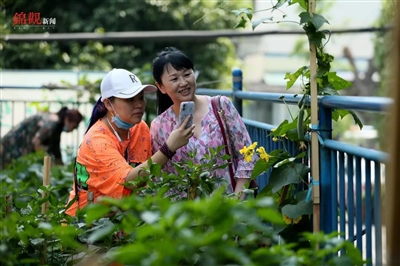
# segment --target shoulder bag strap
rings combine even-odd
[[[221,129],[222,134],[225,147],[225,151],[228,156],[229,154],[228,165],[230,177],[230,178],[233,190],[235,190],[236,185],[236,181],[234,177],[234,174],[231,155],[230,155],[227,137],[224,124],[221,118],[224,114],[224,110],[222,110],[220,103],[220,95],[217,96],[213,97],[212,97],[211,101],[213,110],[216,117],[219,125]]]

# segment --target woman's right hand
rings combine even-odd
[[[181,147],[187,144],[189,140],[194,134],[194,130],[195,126],[194,124],[186,130],[185,128],[189,120],[190,116],[187,116],[186,118],[178,129],[172,131],[166,142],[169,148],[172,152],[174,152]]]

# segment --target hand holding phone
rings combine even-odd
[[[195,105],[193,101],[190,101],[186,102],[182,102],[180,106],[179,121],[179,125],[182,125],[183,122],[187,116],[190,116],[188,123],[186,125],[185,129],[187,129],[192,126],[193,122],[193,118]]]

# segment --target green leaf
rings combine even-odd
[[[53,193],[51,193],[49,197],[49,201],[51,205],[56,207],[58,205],[59,201],[57,196]]]
[[[320,29],[324,23],[330,24],[329,23],[329,21],[327,20],[321,15],[314,13],[312,17],[312,24],[315,26],[316,30]]]
[[[187,172],[186,171],[182,166],[177,163],[173,163],[175,169],[178,173],[178,174],[182,176],[186,176]]]
[[[320,47],[322,44],[322,39],[324,39],[326,38],[326,34],[323,32],[318,31],[316,32],[309,32],[307,35],[310,43],[314,44],[315,46]]]
[[[297,202],[304,201],[306,199],[308,192],[308,190],[304,190],[306,191],[300,191],[296,193],[296,197],[295,197],[297,201]]]
[[[295,161],[296,158],[294,157],[290,157],[292,158],[287,158],[279,162],[275,165],[273,166],[276,168],[280,167],[288,163]]]
[[[283,187],[290,184],[298,184],[301,180],[310,170],[310,168],[303,164],[299,163],[290,163],[282,166],[278,168],[274,168],[271,174],[269,181],[269,185],[273,186],[272,187],[272,192],[275,193]]]
[[[242,16],[241,19],[234,27],[234,29],[241,28],[245,28],[247,24],[247,20],[245,20]]]
[[[39,222],[38,227],[39,228],[45,229],[47,230],[51,230],[53,228],[51,223],[45,222]]]
[[[150,173],[155,176],[157,177],[161,176],[161,165],[156,163],[157,164],[154,164],[150,165]]]
[[[305,0],[292,0],[289,5],[292,5],[298,3],[302,9],[303,8],[305,10],[307,10],[307,5]]]
[[[303,12],[299,14],[300,20],[300,24],[304,24],[308,22],[311,22],[312,19],[309,13],[310,12]]]
[[[269,18],[264,18],[257,20],[253,20],[252,23],[252,27],[253,31],[258,25],[259,27],[259,24],[263,23],[268,20],[269,21],[273,21],[273,17],[267,17]]]
[[[236,15],[236,16],[240,16],[241,14],[245,14],[250,21],[252,20],[253,14],[252,9],[250,8],[243,8],[236,10],[234,10],[230,11]]]
[[[292,74],[289,72],[287,72],[284,78],[285,80],[288,79],[286,87],[287,90],[291,88],[294,84],[300,75],[304,73],[304,69],[305,70],[309,67],[305,66],[302,66],[304,67],[299,68],[296,72]]]
[[[263,160],[259,159],[255,164],[251,175],[251,179],[255,179],[256,178],[260,175],[265,171],[267,170],[267,162]]]
[[[342,119],[348,115],[350,114],[349,110],[341,109],[334,109],[333,112],[338,114],[339,118]]]
[[[328,86],[324,87],[319,87],[318,90],[318,95],[339,95],[339,93],[332,87],[333,86],[329,84]]]
[[[89,224],[98,219],[103,217],[108,213],[110,212],[110,207],[105,205],[99,204],[87,204],[89,205],[85,206],[86,214],[86,223]]]
[[[272,223],[275,224],[283,224],[282,216],[276,211],[274,209],[270,208],[264,208],[262,209],[258,209],[257,211],[257,215],[261,217],[267,221]]]
[[[355,112],[351,111],[348,112],[352,115],[352,116],[355,122],[360,128],[360,131],[363,127],[363,123],[362,122],[356,114]]]
[[[272,191],[272,187],[269,185],[266,186],[262,189],[260,190],[258,194],[258,198],[267,197],[273,196],[275,194]]]
[[[363,128],[363,124],[362,122],[354,111],[342,109],[334,109],[332,113],[332,119],[334,119],[336,121],[340,120],[338,119],[342,119],[346,116],[350,114],[352,116],[355,123],[356,124],[362,129]]]
[[[96,229],[88,238],[87,241],[89,243],[93,243],[104,238],[105,237],[109,235],[114,231],[115,231],[116,227],[117,226],[110,222],[104,226],[104,227]]]
[[[288,120],[286,119],[274,130],[276,131],[271,131],[270,134],[270,136],[274,136],[275,137],[280,136],[285,133],[281,133],[282,128],[286,125],[288,124]]]
[[[261,198],[257,198],[256,202],[256,206],[265,208],[269,208],[274,206],[274,203],[273,198],[269,197],[265,197]]]
[[[337,76],[336,72],[330,72],[327,74],[329,83],[331,83],[335,90],[340,90],[345,89],[353,85],[352,84],[352,83],[338,76]]]
[[[303,201],[301,201],[294,205],[290,204],[283,206],[281,210],[283,215],[284,214],[287,215],[289,218],[294,219],[298,218],[299,216],[312,214],[313,212],[313,205],[312,201],[307,202]]]
[[[160,216],[157,212],[146,211],[141,214],[141,219],[145,222],[149,224],[152,224],[159,220]]]
[[[328,20],[327,20],[322,16],[318,14],[314,13],[312,17],[309,12],[303,12],[299,14],[300,20],[300,24],[304,24],[310,22],[314,25],[316,31],[321,28],[324,23],[325,23],[329,24]]]
[[[280,127],[279,134],[278,136],[280,136],[287,133],[287,131],[294,129],[297,129],[297,117],[296,119],[289,123],[282,125],[282,127]],[[275,130],[278,131],[278,130],[279,129]]]
[[[285,3],[289,3],[290,6],[290,0],[278,0],[278,1],[273,7],[273,9],[277,9],[284,5]]]

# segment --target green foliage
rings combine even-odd
[[[323,40],[330,37],[330,32],[327,30],[321,30],[321,28],[325,23],[329,24],[328,20],[320,14],[314,13],[311,15],[308,11],[308,3],[305,1],[298,1],[280,0],[270,9],[273,11],[279,8],[285,4],[291,5],[298,4],[302,11],[299,15],[300,19],[298,25],[303,28],[308,38],[309,43],[315,45],[316,49],[317,69],[317,73],[316,77],[317,83],[317,91],[318,95],[339,95],[338,91],[348,88],[353,84],[338,76],[336,72],[330,72],[331,64],[335,58],[331,55],[324,52],[324,46],[327,44]],[[302,66],[293,73],[286,73],[285,80],[288,80],[286,88],[289,89],[293,86],[298,79],[301,78],[301,87],[303,91],[303,99],[299,105],[299,111],[306,108],[309,112],[309,107],[305,105],[304,98],[310,94],[310,73],[309,66]],[[255,25],[252,19],[251,9],[240,9],[233,12],[240,15],[240,26],[236,26],[245,28],[249,22],[253,22],[253,29],[261,23],[257,21]],[[362,123],[355,113],[349,111],[340,116],[341,119],[348,114],[352,115],[355,122],[361,128],[363,127]],[[286,126],[283,122],[278,128],[278,133],[280,128]],[[309,124],[310,121],[304,121],[304,124]],[[241,15],[245,12],[246,16]]]
[[[217,162],[217,158],[222,156],[222,159],[227,159],[227,155],[222,155],[223,146],[216,149],[210,148],[210,153],[204,155],[204,159],[199,163],[195,163],[193,162],[197,152],[191,152],[187,155],[191,158],[178,163],[174,163],[174,166],[178,174],[165,172],[161,171],[161,166],[157,164],[153,164],[149,158],[149,165],[152,165],[147,169],[143,170],[144,176],[133,182],[130,184],[138,188],[134,192],[140,195],[152,195],[157,193],[160,189],[166,192],[166,197],[167,197],[174,201],[180,201],[188,199],[192,200],[206,197],[212,194],[218,187],[226,185],[226,181],[222,178],[213,176],[212,173],[218,169],[225,169],[228,164],[218,165]],[[141,187],[138,185],[143,183],[147,185]],[[173,187],[173,190],[167,191],[169,187]]]
[[[283,79],[287,80],[286,89],[290,89],[299,80],[303,94],[298,105],[298,113],[294,116],[290,113],[291,121],[285,120],[276,128],[271,131],[270,135],[273,141],[282,142],[284,149],[280,150],[273,150],[268,155],[263,147],[255,149],[257,142],[253,144],[251,153],[256,150],[259,156],[253,172],[252,178],[264,172],[270,172],[269,184],[259,193],[261,197],[273,197],[278,205],[277,209],[281,214],[287,226],[276,226],[277,232],[288,242],[297,244],[296,250],[300,251],[304,248],[310,248],[311,242],[302,240],[302,232],[312,232],[312,216],[313,212],[311,194],[312,185],[308,182],[310,170],[308,159],[303,151],[307,149],[305,136],[311,127],[311,109],[308,101],[311,95],[311,75],[309,66],[302,66],[293,73],[287,73]],[[331,71],[331,67],[334,57],[323,50],[330,37],[330,32],[323,29],[324,24],[329,24],[328,20],[320,14],[316,13],[310,14],[308,10],[308,1],[298,0],[300,1],[280,0],[268,10],[275,11],[285,4],[292,5],[297,4],[301,10],[298,25],[302,27],[308,39],[309,45],[315,47],[316,55],[316,79],[318,95],[339,95],[339,91],[350,87],[353,84],[338,76],[336,72]],[[235,28],[245,28],[251,21],[253,30],[262,23],[269,23],[273,21],[273,17],[256,21],[253,20],[253,10],[243,8],[233,11],[241,19]],[[355,113],[347,110],[333,110],[332,118],[336,121],[350,114],[356,123],[362,128],[362,123]],[[285,144],[288,140],[298,144],[295,154],[290,154],[286,149]],[[248,153],[249,149],[245,147],[243,153]],[[290,264],[296,264],[295,258]],[[285,103],[284,96],[280,98]]]
[[[391,73],[390,74],[390,69],[392,57],[390,56],[390,52],[393,46],[393,40],[394,40],[392,32],[388,31],[389,32],[380,32],[376,33],[374,40],[374,63],[379,73],[380,79],[380,83],[379,95],[383,96],[387,96],[390,88],[389,82]],[[397,1],[382,1],[382,8],[381,15],[377,21],[376,20],[377,27],[385,27],[394,24],[395,13]]]
[[[16,202],[26,202],[29,198],[28,194],[35,192],[43,183],[43,160],[45,153],[41,151],[40,152],[29,154],[14,161],[8,165],[6,169],[3,169],[0,173],[1,192],[11,194]],[[52,189],[52,197],[56,198],[60,200],[64,200],[72,184],[73,172],[71,167],[61,167],[54,164],[51,169],[50,177]],[[25,193],[21,195],[20,191],[24,191]]]
[[[393,47],[393,40],[394,40],[392,31],[385,32],[377,32],[374,41],[374,63],[379,74],[379,83],[378,96],[388,97],[392,85],[391,81],[394,73],[393,68],[392,56],[390,54]],[[376,24],[377,27],[386,27],[394,24],[395,13],[396,9],[397,1],[382,1],[382,9],[381,14]],[[392,144],[385,142],[387,138],[385,138],[386,130],[384,125],[388,122],[384,118],[379,116],[374,119],[374,126],[378,131],[379,138],[384,150]]]
[[[0,14],[1,25],[4,29],[1,33],[42,33],[46,30],[50,33],[70,33],[85,32],[96,33],[100,35],[110,32],[144,31],[191,30],[213,30],[230,29],[235,25],[236,16],[228,10],[236,9],[240,4],[252,5],[251,1],[180,1],[163,1],[143,0],[138,4],[134,4],[130,1],[100,1],[89,0],[81,1],[75,0],[66,2],[61,5],[55,1],[34,1],[20,0],[5,2],[5,11]],[[142,69],[166,46],[175,46],[185,52],[193,59],[196,69],[200,71],[198,83],[214,81],[213,87],[220,88],[230,87],[231,69],[239,63],[235,58],[235,49],[232,41],[225,38],[195,42],[189,39],[185,40],[166,39],[161,40],[131,41],[94,41],[80,42],[75,41],[61,42],[35,42],[9,43],[2,40],[2,67],[9,69],[65,69],[88,70],[110,70],[115,67],[131,70]],[[25,30],[12,27],[12,19],[15,12],[30,12],[39,11],[42,17],[51,17],[56,18],[56,25],[54,29],[30,28]]]
[[[264,172],[270,172],[268,185],[261,190],[258,197],[265,198],[273,198],[277,206],[277,210],[281,216],[280,220],[285,221],[286,225],[278,224],[273,224],[274,229],[287,243],[296,243],[295,250],[309,246],[309,241],[301,241],[302,236],[302,232],[308,232],[312,231],[311,216],[313,214],[312,201],[307,196],[309,192],[302,189],[308,185],[306,181],[309,173],[311,169],[304,163],[306,162],[305,153],[300,152],[293,158],[286,149],[277,149],[272,151],[268,154],[262,146],[255,150],[257,143],[255,143],[248,148],[244,148],[241,152],[245,153],[258,154],[258,158],[252,173],[251,178],[255,178]],[[278,136],[273,138],[276,142],[287,137],[284,128],[279,128],[271,132],[271,135]],[[250,152],[250,148],[255,152]],[[288,125],[286,120],[285,125]]]
[[[79,262],[86,264],[105,265],[115,262],[131,265],[264,265],[267,260],[269,265],[341,265],[344,261],[352,265],[362,265],[360,253],[351,243],[338,239],[335,235],[307,234],[303,236],[309,244],[309,248],[295,249],[296,244],[288,244],[279,239],[276,229],[283,225],[281,214],[276,211],[276,205],[270,196],[240,201],[226,194],[223,186],[211,191],[207,182],[198,182],[195,198],[181,197],[181,191],[175,192],[174,201],[165,193],[178,185],[173,179],[153,182],[155,178],[165,176],[159,165],[150,163],[141,181],[147,180],[146,188],[138,188],[131,196],[120,199],[99,198],[96,203],[88,205],[80,211],[76,219],[66,216],[64,203],[51,196],[56,193],[57,188],[39,186],[28,194],[29,199],[22,204],[14,204],[13,211],[3,219],[2,233],[0,237],[0,264],[5,265],[15,265],[21,263],[47,265],[73,265]],[[178,183],[188,189],[192,186],[182,181],[193,182],[196,174],[200,174],[199,180],[203,180],[202,176],[213,171],[215,159],[222,147],[210,151],[210,161],[206,167],[195,164],[189,160],[176,165],[180,168]],[[342,248],[347,252],[344,256],[326,261],[326,256],[335,254]],[[41,205],[49,199],[49,209],[45,215],[41,214]],[[41,155],[29,155],[30,162],[40,161]],[[20,188],[19,193],[23,194],[28,190]],[[3,191],[1,196],[2,200],[8,191]],[[64,188],[70,188],[70,184],[63,184]],[[315,250],[319,246],[324,246],[324,249]],[[24,157],[23,162],[27,163],[28,159]],[[4,208],[0,215],[5,216]]]

